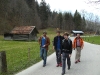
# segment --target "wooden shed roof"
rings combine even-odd
[[[35,29],[37,34],[38,33],[39,33],[35,26],[18,26],[16,27],[9,33],[14,34],[29,34]]]
[[[71,31],[74,33],[85,33],[82,31]]]

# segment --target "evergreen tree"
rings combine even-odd
[[[45,0],[42,0],[40,4],[40,8],[39,11],[40,17],[42,24],[41,23],[41,28],[47,28],[48,27],[47,23],[48,25],[47,21],[48,22],[49,11],[51,11],[47,8],[49,8],[46,3]]]
[[[72,14],[68,12],[65,12],[64,15],[64,28],[68,30],[72,30],[74,28],[73,24],[74,26],[73,18]]]
[[[2,34],[7,31],[7,26],[9,28],[7,24],[8,24],[8,22],[6,18],[7,18],[8,11],[7,13],[8,7],[8,0],[0,0],[0,34]]]
[[[84,15],[82,19],[82,24],[81,29],[85,31],[86,27],[86,21]]]
[[[55,11],[53,11],[52,14],[52,27],[57,28],[58,28],[57,19],[58,13]]]
[[[74,20],[75,30],[81,30],[82,21],[80,13],[76,10],[74,14]]]
[[[62,29],[62,27],[63,17],[61,11],[58,15],[57,19],[58,27],[58,28]]]
[[[38,16],[39,14],[39,5],[37,1],[36,0],[35,4],[37,12]]]

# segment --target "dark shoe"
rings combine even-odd
[[[62,75],[66,74],[64,73],[60,74]]]
[[[44,63],[43,67],[47,66],[45,65]]]
[[[59,64],[57,64],[56,67],[59,67]]]
[[[68,67],[68,70],[70,70],[70,67]]]
[[[75,61],[75,65],[76,64],[79,62]]]

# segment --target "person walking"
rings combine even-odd
[[[75,60],[75,64],[79,62],[80,62],[81,52],[81,51],[83,48],[84,44],[83,40],[80,36],[80,34],[77,34],[77,35],[73,42],[73,47],[75,51],[76,48]]]
[[[39,41],[40,49],[40,56],[43,60],[43,67],[47,66],[46,65],[47,56],[48,46],[50,45],[50,41],[49,37],[46,36],[47,32],[45,30],[43,33],[43,36],[40,37],[38,41]]]
[[[62,41],[62,48],[61,52],[62,56],[62,74],[60,75],[64,75],[65,74],[66,66],[66,57],[67,59],[68,71],[70,69],[71,63],[70,59],[72,52],[72,41],[68,38],[69,34],[67,33],[64,34],[64,39]]]
[[[60,31],[57,31],[57,36],[54,37],[53,44],[53,50],[55,50],[56,54],[56,59],[57,63],[56,67],[60,67],[58,66],[62,67],[61,56],[61,47],[63,38],[60,34]]]

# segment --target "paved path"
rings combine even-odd
[[[100,75],[100,45],[96,45],[85,42],[85,45],[83,50],[82,51],[81,58],[81,62],[77,64],[74,63],[75,57],[75,52],[74,49],[72,55],[71,60],[71,69],[69,70],[66,69],[66,74],[64,75]],[[61,67],[56,67],[56,57],[54,52],[52,55],[48,57],[47,65],[46,67],[42,67],[42,63],[43,61],[40,62],[35,65],[34,65],[27,69],[15,75],[61,75],[62,69]]]

